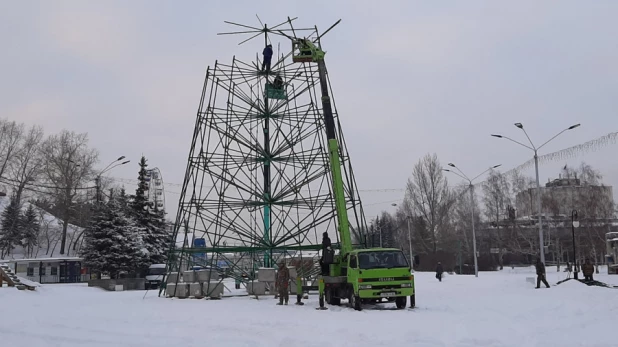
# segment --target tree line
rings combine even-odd
[[[449,265],[455,270],[458,264],[473,264],[472,219],[475,223],[479,262],[486,270],[503,267],[505,263],[530,263],[539,253],[539,245],[536,200],[526,197],[536,193],[536,181],[517,172],[505,174],[492,168],[484,182],[471,187],[467,181],[452,187],[436,154],[428,154],[416,163],[406,186],[405,198],[394,213],[383,212],[371,221],[363,241],[369,246],[378,246],[381,237],[383,247],[397,247],[409,253],[409,241],[412,240],[412,251],[426,260],[422,267],[432,268],[438,260]],[[589,165],[583,163],[578,167],[572,168],[565,166],[559,176],[563,177],[576,178],[583,189],[569,190],[568,201],[560,189],[546,189],[542,195],[542,212],[545,237],[544,244],[550,260],[563,263],[572,258],[571,223],[571,209],[577,209],[581,225],[577,231],[578,259],[589,258],[599,263],[604,263],[605,235],[617,210],[611,195],[602,183],[602,175]],[[471,198],[470,189],[474,192]]]
[[[105,272],[131,271],[142,269],[146,264],[164,262],[170,237],[165,219],[165,212],[149,202],[147,194],[148,184],[147,160],[143,156],[139,164],[138,185],[134,194],[128,195],[121,189],[111,187],[111,182],[97,179],[101,171],[97,169],[99,152],[89,146],[87,134],[63,130],[57,134],[46,135],[40,126],[27,126],[18,122],[0,119],[0,193],[8,203],[0,218],[0,254],[2,258],[13,255],[18,251],[25,257],[64,255],[82,255],[87,265],[96,271]],[[137,253],[119,255],[124,251],[136,249]],[[113,261],[129,258],[134,259],[120,264]],[[108,195],[99,193],[109,187]]]

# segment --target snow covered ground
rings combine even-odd
[[[109,292],[80,285],[44,285],[35,292],[18,291],[12,288],[0,288],[0,340],[3,346],[261,346],[416,346],[618,346],[618,337],[615,332],[618,315],[618,290],[587,286],[574,281],[552,286],[566,275],[558,272],[548,267],[548,279],[553,288],[536,290],[525,278],[534,276],[532,268],[507,269],[500,272],[480,274],[478,279],[473,276],[447,275],[440,284],[431,273],[416,273],[418,309],[392,310],[392,305],[380,305],[357,312],[345,307],[331,307],[326,311],[317,311],[317,297],[313,294],[304,306],[276,306],[272,296],[258,300],[247,297],[226,298],[218,301],[159,298],[153,290],[143,299],[145,291],[123,292]],[[618,286],[618,276],[609,276],[604,271],[595,278]]]

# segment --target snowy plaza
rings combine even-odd
[[[610,33],[618,31],[618,2],[512,2],[358,1],[272,2],[156,1],[33,1],[10,2],[0,14],[0,39],[6,52],[0,58],[0,271],[0,347],[335,347],[457,347],[618,347],[618,169],[618,98],[618,46]]]
[[[256,299],[248,297],[230,297],[218,300],[174,299],[158,297],[158,291],[149,291],[144,299],[145,291],[108,292],[81,284],[62,284],[44,285],[33,292],[4,288],[0,292],[3,314],[0,319],[0,334],[3,346],[153,346],[253,346],[542,346],[616,346],[615,318],[618,313],[617,290],[590,286],[570,280],[555,287],[556,282],[567,278],[564,272],[557,273],[555,267],[548,267],[548,280],[553,287],[537,289],[525,279],[534,276],[534,267],[480,273],[478,278],[471,276],[446,275],[442,282],[438,282],[431,273],[416,273],[417,305],[415,309],[395,310],[393,304],[367,305],[360,313],[344,305],[317,311],[317,295],[312,293],[304,306],[275,306],[276,300],[269,296]],[[602,266],[596,279],[609,284],[618,285],[618,276],[608,276]]]

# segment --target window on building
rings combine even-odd
[[[29,277],[33,277],[34,275],[34,268],[30,267],[28,267],[27,270],[27,276]]]
[[[51,269],[51,274],[52,276],[56,276],[58,275],[57,271],[58,273],[58,268],[54,266],[52,266]]]

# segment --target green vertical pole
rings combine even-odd
[[[264,216],[263,220],[264,224],[264,245],[270,245],[270,233],[271,221],[270,217],[271,211],[270,199],[271,195],[271,160],[270,145],[269,116],[270,112],[268,98],[265,94],[264,99],[265,110],[264,111],[264,126],[263,130],[264,134],[264,164],[263,177],[264,199]],[[264,251],[264,267],[271,267],[271,255],[269,250]],[[266,77],[266,83],[268,83],[268,77]]]
[[[270,205],[267,203],[264,207],[264,242],[269,245],[270,235]],[[264,267],[270,267],[271,263],[270,254],[268,250],[267,249],[264,253]],[[265,194],[266,198],[267,201],[268,199],[268,194]]]

